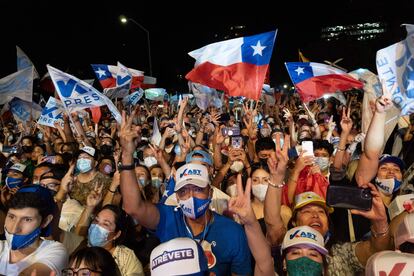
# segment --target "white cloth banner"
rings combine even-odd
[[[64,107],[61,101],[58,100],[53,97],[50,97],[45,107],[43,108],[42,113],[38,121],[39,124],[55,128],[54,124],[55,122],[59,122],[60,123],[63,118]]]

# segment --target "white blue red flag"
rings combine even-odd
[[[56,88],[56,90],[64,106],[68,112],[72,112],[98,106],[107,105],[112,114],[119,124],[122,120],[121,115],[112,101],[93,87],[84,81],[77,78],[71,75],[61,71],[47,64],[47,66],[50,76]]]
[[[115,87],[107,88],[104,89],[103,94],[107,96],[107,97],[111,99],[118,98],[123,98],[128,95],[130,90],[131,84],[132,76],[127,67],[126,67],[119,62],[118,62],[117,66],[118,70],[116,76],[116,85]]]
[[[21,49],[20,47],[16,46],[17,62],[17,70],[19,71],[27,68],[33,66],[34,71],[33,72],[33,78],[35,79],[39,79],[39,75],[31,60],[29,58]]]
[[[266,75],[272,53],[277,31],[278,30],[247,37],[242,37],[214,43],[188,53],[192,57],[196,60],[194,69],[189,72],[185,77],[190,81],[223,91],[230,96],[243,96],[252,99],[259,100],[261,91]]]
[[[92,67],[100,83],[103,88],[109,88],[117,86],[117,75],[119,70],[118,66],[101,64],[91,64]],[[145,72],[129,68],[128,70],[132,76],[131,84],[131,88],[136,88],[140,87],[144,80],[144,73]]]
[[[406,24],[407,34],[406,39],[378,51],[376,58],[376,64],[379,78],[385,81],[387,89],[391,89],[396,81],[398,86],[393,93],[392,98],[393,102],[401,109],[401,116],[414,113],[414,25],[407,25]]]
[[[341,91],[349,90],[355,88],[359,89],[363,87],[363,83],[355,79],[345,72],[329,65],[311,62],[289,62],[285,63],[288,73],[300,96],[303,102],[308,102],[322,97],[327,94],[332,94]]]

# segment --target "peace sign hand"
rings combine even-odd
[[[230,212],[236,214],[240,218],[240,222],[245,225],[248,224],[252,224],[256,222],[256,217],[253,210],[251,206],[251,181],[250,177],[247,181],[246,188],[244,191],[243,189],[241,173],[237,175],[237,180],[236,184],[237,188],[237,196],[230,199],[228,204],[228,208]]]
[[[376,100],[376,111],[379,113],[384,113],[391,109],[393,107],[392,96],[398,87],[397,82],[395,82],[391,89],[388,89],[385,80],[381,80],[382,85],[383,95]]]
[[[120,140],[120,144],[122,148],[123,152],[127,153],[132,154],[135,150],[136,149],[134,141],[138,136],[137,132],[133,129],[132,128],[132,122],[135,115],[135,110],[131,113],[130,117],[126,115],[125,111],[122,111],[122,121],[120,130],[119,134]]]

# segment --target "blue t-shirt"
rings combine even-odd
[[[231,275],[231,273],[242,275],[247,275],[251,274],[251,257],[246,238],[243,228],[235,222],[212,211],[213,217],[205,230],[197,236],[193,237],[189,225],[187,228],[181,209],[173,206],[167,206],[163,204],[158,204],[157,207],[160,213],[160,220],[155,233],[162,243],[178,237],[189,237],[201,243],[207,257],[210,271],[214,272],[217,275]]]

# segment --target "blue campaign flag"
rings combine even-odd
[[[0,80],[0,104],[4,104],[11,101],[15,97],[19,98],[26,101],[30,102],[32,101],[33,81],[33,67],[29,67],[24,69],[23,69],[7,76],[1,79]]]
[[[33,78],[35,79],[39,79],[39,75],[37,71],[32,62],[26,54],[22,51],[20,47],[16,46],[17,62],[17,71],[28,68],[33,66]]]
[[[25,122],[30,120],[31,119],[37,119],[41,115],[42,109],[38,104],[32,102],[28,102],[20,99],[18,98],[13,98],[9,103],[9,108],[14,117],[17,121]]]

